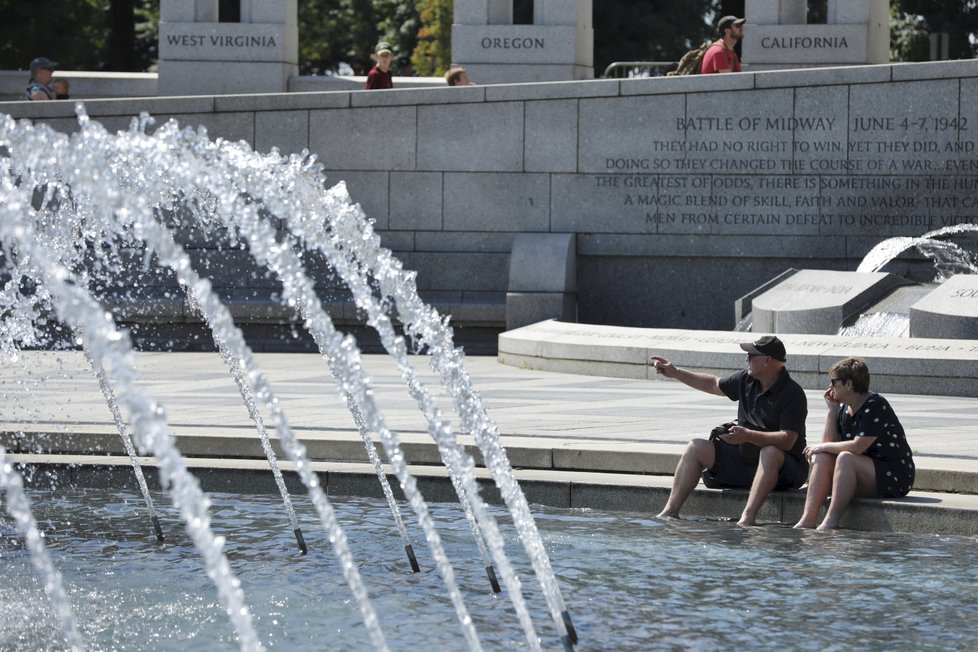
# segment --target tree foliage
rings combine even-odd
[[[903,13],[897,4],[892,4],[890,8],[890,61],[923,61],[929,59],[929,36],[921,16]]]
[[[976,53],[974,38],[978,32],[978,4],[973,0],[891,0],[891,58],[895,61],[922,61],[930,58],[930,33],[947,33],[950,59],[962,59],[973,58]]]
[[[60,62],[66,70],[144,71],[154,69],[158,51],[159,0],[1,0],[0,69],[25,70],[32,58],[43,55]],[[373,48],[380,39],[390,42],[397,55],[410,57],[418,74],[439,75],[450,66],[453,0],[297,0],[299,17],[299,65],[301,74],[336,72],[347,66],[364,73],[370,67]],[[613,61],[676,61],[688,50],[713,36],[712,21],[731,7],[734,0],[593,0],[595,73],[599,75]],[[951,59],[975,57],[975,37],[978,33],[978,0],[891,0],[891,56],[894,61],[920,61],[929,58],[929,33],[947,32]],[[810,19],[824,19],[824,0],[809,1]],[[521,16],[532,9],[531,0],[517,0],[513,11]]]
[[[601,0],[594,5],[594,67],[596,76],[600,76],[608,65],[616,61],[677,61],[686,52],[714,36],[715,30],[711,23],[720,3],[716,0]]]
[[[391,44],[396,55],[410,56],[415,46],[418,28],[418,13],[413,2],[402,0],[298,0],[299,41],[299,65],[301,74],[319,74],[340,71],[345,64],[358,73],[365,73],[371,65],[371,56],[378,41],[385,40]]]
[[[60,63],[63,68],[71,70],[144,71],[150,68],[157,56],[157,28],[159,17],[159,0],[0,0],[0,14],[3,18],[3,36],[0,40],[0,68],[10,70],[27,69],[31,60],[38,56],[45,56]]]
[[[417,73],[422,76],[440,75],[447,71],[451,63],[451,28],[453,20],[453,0],[419,0],[417,4],[420,23],[417,38],[417,46],[412,56],[412,62]]]

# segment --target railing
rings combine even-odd
[[[604,71],[603,78],[630,78],[653,77],[663,76],[678,64],[674,61],[624,61],[611,63]]]

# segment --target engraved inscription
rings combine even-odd
[[[645,154],[603,157],[600,174],[593,174],[593,185],[617,208],[616,219],[635,220],[639,230],[666,233],[746,233],[768,226],[778,232],[831,233],[844,229],[873,228],[873,233],[912,234],[955,224],[978,224],[978,153],[972,127],[966,116],[928,113],[922,109],[920,115],[785,116],[725,115],[668,117],[669,127],[657,129],[658,138],[648,140]]]

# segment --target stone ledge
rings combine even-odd
[[[515,470],[514,474],[529,502],[561,508],[581,508],[649,513],[665,502],[672,481],[667,477]],[[841,526],[859,530],[975,536],[978,532],[978,499],[972,496],[915,492],[903,499],[857,499],[847,508]],[[29,484],[51,489],[68,486],[139,490],[128,457],[49,456],[12,454],[10,458]],[[205,491],[246,492],[275,492],[275,486],[266,463],[255,460],[188,459],[188,466]],[[329,495],[383,496],[372,465],[315,462],[310,466]],[[738,518],[746,497],[746,491],[697,488],[690,497],[682,512],[712,518]],[[454,502],[456,498],[446,470],[442,467],[408,467],[426,500],[433,502]],[[774,492],[761,511],[759,522],[793,524],[800,516],[804,500],[804,491]],[[481,496],[492,505],[502,503],[497,489],[485,469],[476,469],[475,476],[482,487]],[[283,460],[280,464],[289,491],[298,495],[303,489],[291,463]],[[153,459],[141,459],[151,489],[159,490]],[[397,498],[404,500],[396,479],[385,465],[385,471]]]
[[[486,85],[485,90],[486,101],[510,101],[571,99],[607,97],[614,97],[620,94],[619,80],[589,80],[586,84],[572,81],[562,81]]]
[[[737,344],[759,336],[752,333],[621,327],[560,322],[549,320],[504,333],[499,336],[499,362],[506,364],[545,371],[646,379],[661,381],[648,361],[651,354],[661,355],[684,367],[704,373],[727,374],[743,368],[743,353]],[[859,337],[828,335],[779,334],[788,351],[788,364],[794,378],[806,389],[823,389],[826,373],[833,363],[846,356],[861,356],[871,361],[874,389],[881,392],[952,396],[978,396],[978,340],[883,337]]]
[[[188,308],[186,302],[181,298],[145,297],[137,299],[114,297],[104,300],[103,305],[112,312],[120,323],[165,323],[169,324],[202,323],[202,318]],[[506,304],[504,294],[497,299],[482,297],[476,300],[453,299],[428,301],[441,315],[449,315],[453,324],[463,326],[477,325],[504,329],[506,324]],[[239,325],[250,324],[276,324],[297,323],[302,321],[295,310],[276,301],[264,298],[232,298],[222,302]],[[355,304],[351,301],[323,301],[323,307],[335,323],[349,324],[362,322]]]
[[[575,439],[505,436],[501,439],[513,468],[561,473],[592,473],[605,482],[615,483],[614,478],[631,476],[666,477],[669,483],[686,443],[661,443],[612,440],[583,442]],[[74,425],[71,433],[58,432],[35,424],[8,424],[12,431],[0,432],[0,443],[10,454],[79,455],[125,455],[124,449],[117,432],[98,425]],[[209,458],[219,453],[225,460],[253,461],[265,459],[260,441],[254,430],[245,428],[221,429],[179,426],[175,428],[177,445],[188,458]],[[978,461],[949,457],[916,455],[917,473],[914,492],[938,492],[975,495],[978,502]],[[365,463],[367,459],[362,438],[354,432],[300,430],[295,433],[306,448],[310,461],[332,463]],[[410,465],[439,467],[442,463],[437,447],[426,433],[402,432],[399,436],[401,449]],[[484,466],[482,455],[471,436],[460,436],[458,440],[479,468]],[[285,458],[274,432],[270,430],[270,441],[278,458]],[[374,446],[381,459],[385,457],[382,445],[375,441]]]
[[[755,88],[778,88],[795,87],[802,83],[805,87],[876,83],[883,83],[892,81],[894,66],[887,64],[876,64],[861,66],[839,66],[802,69],[790,69],[758,70],[755,74]]]

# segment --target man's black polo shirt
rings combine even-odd
[[[750,429],[768,432],[775,432],[783,430],[798,432],[798,437],[789,453],[798,460],[803,460],[803,451],[806,446],[805,423],[807,416],[807,398],[802,387],[792,380],[786,368],[782,370],[778,378],[767,391],[762,391],[760,382],[748,374],[747,370],[742,370],[721,379],[719,385],[724,394],[733,401],[739,401],[738,412],[738,420],[741,425]]]

